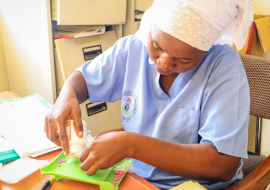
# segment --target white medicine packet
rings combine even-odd
[[[49,164],[49,161],[45,160],[37,160],[27,157],[25,158],[21,158],[17,160],[11,162],[3,166],[2,165],[2,170],[0,172],[0,181],[2,181],[9,184],[13,184],[18,182],[28,176],[41,168],[46,165]]]

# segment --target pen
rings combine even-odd
[[[47,190],[50,186],[55,177],[53,176],[52,175],[49,179],[49,180],[46,181],[44,185],[39,189],[41,190]]]

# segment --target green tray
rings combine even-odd
[[[85,171],[80,170],[80,165],[81,163],[78,158],[73,160],[69,163],[67,158],[66,157],[63,152],[55,158],[50,164],[40,169],[42,175],[52,175],[55,177],[55,181],[59,181],[62,178],[67,178],[75,180],[89,183],[98,185],[100,186],[100,190],[117,190],[120,183],[129,167],[133,162],[132,159],[128,160],[125,159],[120,162],[116,164],[112,167],[108,169],[101,169],[96,172],[93,176],[88,176]],[[117,180],[116,184],[114,187],[112,184],[114,180],[115,175],[114,171],[119,171],[123,166],[125,167],[125,171],[122,176],[121,179]],[[57,167],[57,163],[61,158],[65,158],[66,162],[62,162],[60,167]]]

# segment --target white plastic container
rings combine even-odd
[[[74,125],[74,121],[72,120],[68,120],[66,124],[66,130],[69,143],[69,153],[67,156],[68,159],[72,160],[78,158],[81,154],[86,146],[87,140],[87,125],[85,121],[83,120],[82,119],[83,127],[83,137],[78,137],[75,131]]]

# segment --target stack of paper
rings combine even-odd
[[[42,167],[50,163],[46,160],[37,160],[29,158],[21,158],[13,162],[4,165],[0,171],[0,180],[5,182],[9,184],[11,184],[19,182],[19,181],[33,173]]]
[[[30,156],[34,157],[59,148],[54,144],[48,140],[44,131],[44,120],[45,116],[52,106],[46,102],[42,97],[36,94],[30,96],[23,98],[8,101],[4,102],[0,102],[0,121],[1,131],[4,137],[7,141],[14,149],[20,157],[25,157]]]
[[[69,26],[63,26],[54,24],[54,21],[52,24],[52,28],[53,38],[75,38],[86,37],[91,36],[104,34],[106,30],[106,27],[103,25],[82,26],[75,26],[77,27]]]

